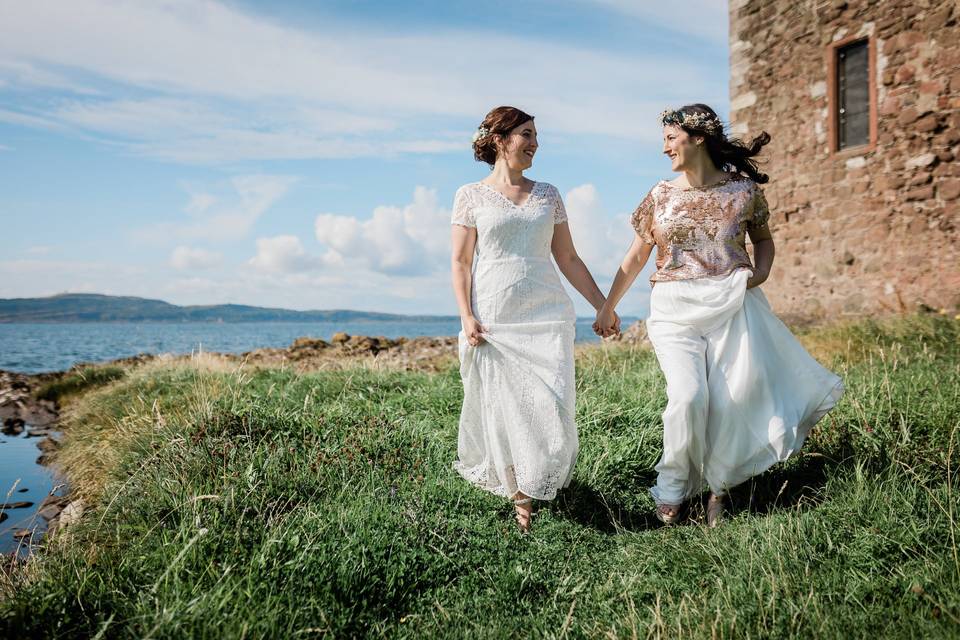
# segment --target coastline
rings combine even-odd
[[[391,339],[384,336],[351,335],[339,331],[329,340],[301,336],[286,348],[261,348],[238,354],[211,352],[187,354],[145,354],[94,363],[78,363],[66,370],[33,374],[0,370],[0,422],[6,435],[21,435],[35,437],[38,454],[35,464],[49,468],[57,475],[56,454],[61,444],[59,425],[63,403],[91,388],[107,383],[129,371],[150,363],[169,365],[187,364],[201,357],[207,367],[242,367],[291,369],[299,373],[361,368],[407,371],[436,372],[455,366],[457,359],[457,337],[420,337]],[[28,547],[55,533],[61,525],[68,525],[80,518],[85,507],[82,497],[72,496],[67,480],[58,476],[50,493],[37,505],[30,505],[43,520],[26,535],[26,529],[20,532]],[[641,346],[646,338],[643,322],[639,321],[626,330],[619,339],[606,341]],[[587,343],[577,345],[578,350],[597,348],[601,343]]]

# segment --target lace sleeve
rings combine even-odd
[[[468,227],[476,227],[476,222],[473,203],[466,186],[459,188],[455,195],[451,220],[451,224],[461,225]]]
[[[551,185],[550,190],[551,202],[554,224],[561,224],[567,221],[568,217],[566,211],[563,201],[558,189]]]
[[[648,244],[656,244],[653,235],[653,229],[655,201],[652,189],[645,197],[635,210],[631,216],[631,224],[634,229],[641,240]]]
[[[749,220],[749,227],[755,229],[763,226],[768,223],[770,213],[768,204],[762,189],[758,186],[754,184],[754,191],[751,203],[751,214]]]

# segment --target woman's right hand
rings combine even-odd
[[[486,328],[482,326],[478,320],[472,316],[462,317],[462,328],[469,345],[476,347],[485,342],[482,334],[487,332]]]
[[[603,339],[619,333],[619,319],[614,310],[606,305],[604,305],[598,310],[596,319],[593,325],[594,332]]]

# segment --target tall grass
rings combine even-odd
[[[661,376],[650,351],[626,347],[589,348],[578,355],[578,420],[582,446],[574,481],[556,502],[543,505],[529,536],[516,533],[508,503],[469,486],[452,471],[461,388],[455,368],[436,374],[352,370],[303,375],[288,371],[152,365],[135,371],[71,404],[61,462],[80,493],[94,506],[82,522],[49,544],[26,567],[8,574],[0,610],[0,632],[7,637],[254,638],[347,637],[680,637],[795,638],[942,637],[960,634],[960,564],[957,543],[957,467],[960,462],[960,324],[940,318],[912,318],[896,322],[859,324],[807,334],[805,343],[846,379],[846,400],[816,428],[802,454],[734,491],[735,516],[718,530],[692,525],[663,529],[649,516],[653,505],[647,493],[662,441],[660,416],[665,400]]]

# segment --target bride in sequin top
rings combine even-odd
[[[815,362],[773,312],[758,286],[767,279],[774,261],[774,243],[768,226],[769,210],[760,185],[769,181],[752,159],[770,139],[765,132],[748,144],[726,138],[716,113],[706,105],[696,104],[661,113],[665,154],[679,176],[671,181],[659,181],[643,199],[631,218],[636,237],[621,265],[593,328],[603,337],[615,333],[614,309],[657,247],[647,330],[666,380],[668,403],[663,415],[664,439],[656,486],[650,490],[657,505],[656,516],[669,525],[681,520],[687,501],[706,484],[711,490],[705,517],[711,527],[721,520],[729,490],[796,452],[815,423],[835,405],[844,391],[841,379]],[[746,248],[747,236],[753,243],[753,262]]]

